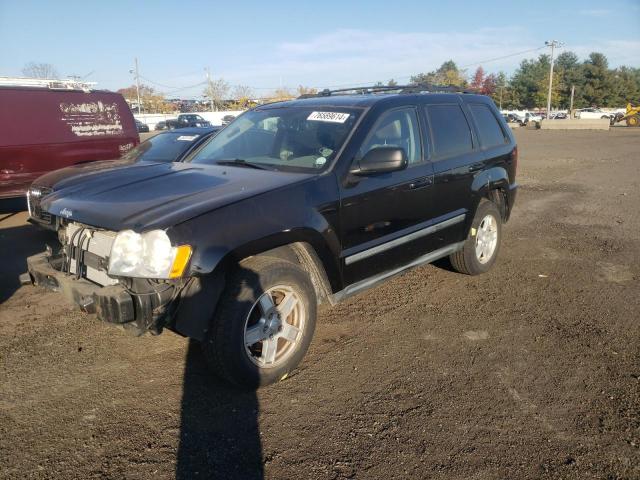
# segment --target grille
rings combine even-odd
[[[27,191],[27,199],[30,216],[34,219],[42,223],[51,224],[52,220],[52,215],[41,208],[41,199],[52,192],[52,188],[33,186]]]

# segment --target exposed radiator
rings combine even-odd
[[[67,247],[73,242],[73,247],[80,247],[73,249],[75,256],[72,252],[72,256],[69,266],[69,273],[76,274],[77,254],[80,250],[91,253],[88,255],[85,254],[80,265],[83,277],[100,285],[104,286],[118,284],[117,280],[110,278],[107,274],[107,262],[116,233],[109,231],[97,230],[81,225],[75,223],[71,223],[67,225],[64,237],[67,251],[72,251]]]

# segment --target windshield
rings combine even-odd
[[[128,153],[124,158],[139,161],[164,162],[173,162],[185,152],[202,135],[198,134],[187,134],[176,132],[168,132],[159,134],[142,143]]]
[[[193,156],[192,163],[215,164],[219,162],[237,162],[242,161],[278,170],[305,172],[311,170],[320,170],[329,165],[337,154],[360,114],[359,110],[354,109],[329,107],[306,108],[288,107],[249,111],[240,116],[211,140]]]

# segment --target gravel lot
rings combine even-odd
[[[441,478],[445,479],[574,478],[628,479],[640,477],[640,129],[617,128],[608,132],[516,130],[520,148],[519,179],[521,189],[512,219],[506,227],[500,260],[489,274],[473,278],[454,273],[444,264],[419,268],[331,309],[322,310],[313,346],[301,368],[285,382],[256,392],[239,392],[217,382],[206,370],[196,345],[169,332],[157,337],[134,338],[62,303],[60,296],[32,287],[19,287],[15,278],[24,268],[24,256],[42,250],[50,235],[26,224],[24,213],[0,219],[0,478],[183,478]]]

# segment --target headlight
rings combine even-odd
[[[143,246],[142,236],[131,230],[126,230],[119,233],[116,237],[111,249],[109,267],[109,273],[120,275],[126,275],[134,271],[139,264],[142,258]]]
[[[111,248],[108,271],[109,275],[149,278],[176,278],[182,275],[191,255],[191,247],[187,245],[173,247],[167,234],[162,230],[154,230],[143,234],[139,234],[131,230],[126,230],[118,233]]]

